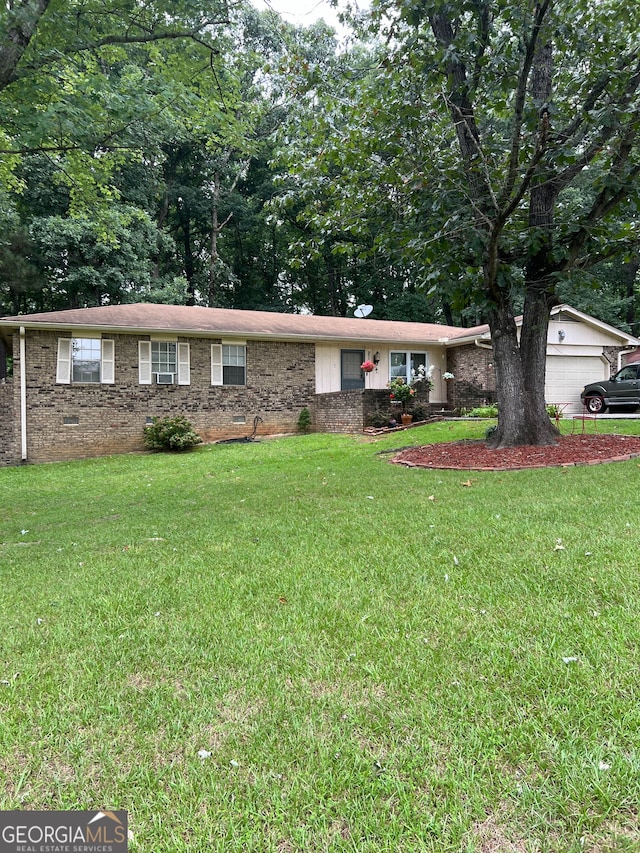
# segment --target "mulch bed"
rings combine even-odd
[[[557,445],[547,447],[523,446],[495,450],[488,448],[485,441],[463,441],[435,444],[405,449],[393,458],[392,462],[410,467],[419,467],[443,469],[482,470],[515,470],[529,468],[574,466],[628,460],[640,456],[640,436],[605,435],[581,435],[561,436]]]

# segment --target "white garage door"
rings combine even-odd
[[[545,396],[548,403],[570,404],[564,408],[564,413],[581,412],[580,393],[585,384],[608,378],[610,372],[608,366],[604,364],[600,357],[586,356],[547,356],[546,371]]]

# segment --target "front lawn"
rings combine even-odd
[[[640,755],[640,574],[638,567],[637,461],[591,467],[491,473],[407,469],[388,464],[389,452],[401,445],[483,436],[487,423],[444,422],[373,440],[316,434],[243,445],[210,446],[185,455],[140,455],[0,470],[0,809],[127,809],[133,850],[174,853],[208,851],[376,851],[456,851],[606,851],[639,849]],[[639,421],[607,421],[607,430],[639,433]]]

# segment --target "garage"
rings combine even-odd
[[[609,378],[610,373],[609,366],[601,356],[547,356],[546,368],[545,396],[548,403],[569,404],[563,409],[563,413],[581,412],[582,408],[580,401],[580,392],[585,384]]]

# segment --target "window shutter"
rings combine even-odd
[[[115,381],[114,340],[103,339],[101,343],[101,382],[105,384],[113,384]]]
[[[66,384],[70,384],[71,378],[72,342],[72,338],[58,338],[58,345],[56,383]]]
[[[211,344],[211,385],[223,385],[222,355],[222,345],[218,344]]]
[[[190,348],[188,343],[177,343],[177,351],[178,385],[190,385]]]
[[[151,341],[139,341],[139,384],[151,384],[152,379],[151,374]]]

